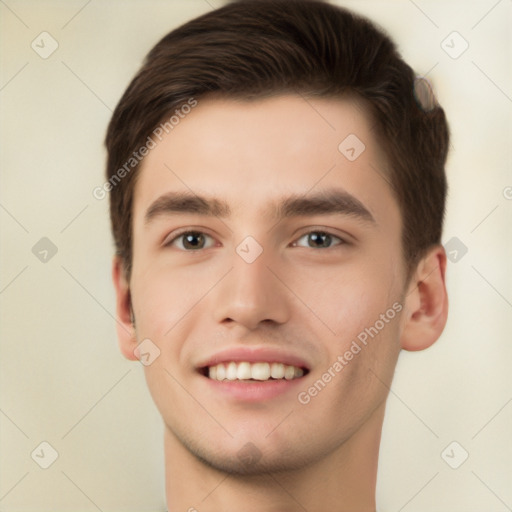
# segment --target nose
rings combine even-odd
[[[238,324],[249,330],[253,330],[263,323],[283,324],[289,319],[291,306],[289,294],[286,288],[275,275],[276,264],[270,265],[270,260],[264,251],[255,261],[249,262],[245,261],[238,253],[234,252],[231,271],[227,275],[216,287],[213,299],[216,322],[227,324]]]

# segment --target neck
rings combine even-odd
[[[303,510],[310,512],[324,512],[330,510],[337,512],[375,512],[375,495],[378,455],[385,404],[381,404],[361,427],[333,452],[299,470],[244,476],[228,474],[206,465],[187,450],[167,427],[165,433],[166,494],[169,512],[222,512],[226,510],[243,510],[247,512],[289,512]]]

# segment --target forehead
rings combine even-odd
[[[178,191],[201,195],[221,197],[231,206],[230,210],[240,216],[251,211],[265,214],[271,205],[274,210],[279,197],[320,192],[334,187],[343,189],[365,204],[375,218],[394,216],[399,221],[398,207],[390,190],[386,158],[374,132],[372,120],[361,102],[354,99],[307,98],[296,94],[250,101],[227,99],[199,99],[197,106],[161,135],[161,140],[154,137],[155,145],[142,162],[135,191],[134,218],[144,216],[151,204],[164,193]]]

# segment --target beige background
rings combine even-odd
[[[0,511],[164,511],[162,425],[145,387],[141,363],[125,361],[118,352],[114,324],[114,295],[110,280],[111,243],[106,200],[94,199],[92,189],[103,183],[105,152],[102,145],[107,123],[115,105],[148,50],[168,31],[185,21],[222,4],[221,0],[77,1],[40,1],[0,0],[1,66],[0,89],[2,137],[0,219],[2,234],[0,289],[1,324],[0,429]],[[392,34],[410,65],[433,81],[451,123],[453,146],[447,170],[451,187],[444,241],[457,237],[469,250],[447,269],[451,307],[448,325],[440,341],[424,353],[402,353],[389,399],[382,443],[378,490],[380,512],[504,512],[512,509],[512,385],[510,367],[512,359],[512,228],[512,93],[511,0],[453,1],[348,1],[339,2],[373,18]],[[45,30],[58,42],[58,49],[45,60],[30,45]],[[39,260],[31,249],[44,236],[59,249],[46,263]],[[465,449],[470,457],[457,469],[450,468],[440,454],[454,440],[462,447],[448,450],[453,465]],[[40,467],[52,452],[40,442],[47,441],[59,454],[48,470]],[[465,43],[451,32],[457,31],[470,46],[459,58],[450,58]]]

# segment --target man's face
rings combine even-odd
[[[399,209],[387,181],[385,157],[363,109],[350,100],[304,98],[292,95],[256,101],[204,100],[149,152],[143,163],[134,195],[133,262],[130,286],[138,343],[147,338],[159,348],[161,354],[145,369],[148,386],[172,438],[208,464],[235,473],[301,467],[337,450],[384,404],[400,348],[405,282],[401,243],[402,224]],[[210,370],[222,378],[221,363],[229,378],[240,375],[242,380],[219,380],[207,377]],[[278,378],[283,370],[296,377],[265,380],[270,368]],[[198,198],[203,198],[211,208],[199,207]]]

